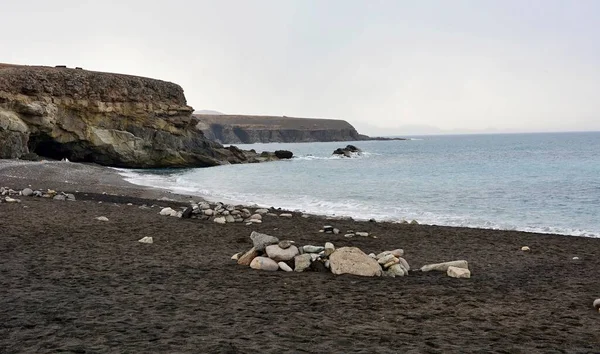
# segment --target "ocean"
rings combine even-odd
[[[291,160],[257,164],[228,165],[215,167],[178,170],[118,170],[129,181],[136,184],[168,189],[174,192],[204,197],[209,200],[281,208],[315,214],[390,221],[415,220],[423,224],[525,231],[594,237],[600,237],[600,132],[562,133],[426,136],[404,141],[377,141],[236,145],[241,148],[272,151],[282,149],[293,151],[296,156]],[[332,156],[333,150],[351,143],[363,150],[362,154],[351,159]]]

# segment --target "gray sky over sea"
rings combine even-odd
[[[322,117],[346,119],[364,133],[384,135],[418,133],[484,131],[553,131],[600,130],[600,1],[514,0],[418,0],[409,1],[297,0],[131,1],[41,0],[17,1],[3,0],[0,27],[0,62],[34,65],[58,65],[152,77],[180,84],[184,88],[189,104],[196,109],[212,109],[227,113]]]

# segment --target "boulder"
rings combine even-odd
[[[253,259],[250,264],[250,267],[254,269],[260,270],[271,271],[276,271],[280,268],[279,267],[278,263],[271,259],[267,257],[258,256]]]
[[[278,265],[280,269],[286,272],[292,272],[293,270],[289,265],[284,262],[278,262]]]
[[[277,244],[279,242],[279,238],[265,234],[259,233],[255,231],[253,231],[250,236],[251,239],[255,248],[259,251],[263,251],[267,245]]]
[[[447,275],[454,278],[470,278],[471,274],[469,270],[470,269],[456,267],[454,266],[449,266],[447,270]]]
[[[290,159],[293,157],[293,153],[291,151],[285,150],[276,150],[274,153],[277,158],[282,159]]]
[[[293,269],[297,272],[302,272],[310,267],[311,261],[312,261],[311,256],[310,254],[301,254],[303,255],[298,255],[294,257],[295,269]]]
[[[468,262],[465,260],[456,260],[458,261],[443,262],[445,263],[430,264],[422,266],[421,269],[422,272],[426,272],[435,270],[436,271],[443,271],[443,272],[447,271],[450,266],[468,269]]]
[[[248,266],[254,258],[258,256],[259,253],[258,250],[254,247],[249,250],[240,256],[239,257],[237,261],[238,264]]]
[[[293,245],[285,249],[282,248],[275,244],[266,246],[265,250],[268,257],[278,262],[283,261],[287,261],[292,259],[299,254],[298,248]]]
[[[367,255],[358,248],[354,247],[343,247],[336,250],[329,258],[331,270],[335,275],[350,274],[362,276],[381,276],[382,272],[381,268],[377,261]]]

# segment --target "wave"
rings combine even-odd
[[[341,155],[320,156],[316,156],[309,154],[302,156],[294,156],[293,159],[296,160],[344,160],[349,158]],[[382,155],[382,154],[363,151],[359,154],[352,154],[349,159],[360,159],[369,158],[373,156],[378,156]]]
[[[594,231],[577,228],[569,228],[539,225],[517,225],[510,222],[496,222],[463,215],[442,215],[429,212],[412,210],[409,206],[403,207],[388,207],[351,199],[340,201],[328,201],[305,195],[287,195],[283,194],[271,195],[260,193],[214,190],[201,187],[195,182],[189,179],[181,172],[166,174],[158,174],[121,169],[114,169],[129,182],[134,184],[168,190],[172,192],[181,194],[194,195],[213,202],[219,201],[232,204],[251,205],[262,207],[279,207],[283,209],[317,215],[343,217],[351,217],[357,220],[365,220],[374,219],[379,221],[398,222],[416,220],[422,224],[445,226],[519,231],[549,234],[554,234],[600,238],[600,231]],[[305,156],[309,159],[319,157]]]

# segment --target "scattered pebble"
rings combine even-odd
[[[104,216],[102,216],[94,218],[99,221],[109,221],[109,219],[108,218]]]
[[[138,242],[143,243],[152,244],[153,242],[153,238],[151,237],[146,236],[146,237],[141,238],[143,239],[138,240]]]

